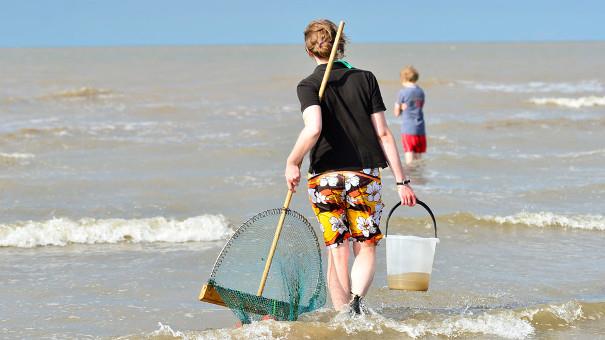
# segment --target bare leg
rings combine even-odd
[[[351,272],[351,293],[361,296],[365,296],[372,283],[374,277],[375,271],[376,246],[375,243],[370,241],[371,242],[354,242],[353,246],[355,257]]]
[[[405,157],[405,161],[406,165],[409,165],[413,163],[414,157],[414,153],[410,152],[405,152],[404,157]]]
[[[349,241],[345,239],[344,243],[335,248],[330,248],[328,251],[328,265],[327,282],[330,295],[334,308],[339,311],[344,309],[348,304],[350,300],[350,286],[348,265],[349,249]]]
[[[422,153],[413,153],[413,156],[414,160],[420,160],[422,156]]]

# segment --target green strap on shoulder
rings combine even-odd
[[[342,64],[348,68],[351,69],[355,68],[351,65],[351,64],[344,60],[338,60],[334,62],[338,62]]]

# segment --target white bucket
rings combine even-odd
[[[393,289],[420,291],[424,291],[428,290],[433,263],[436,245],[440,240],[437,238],[424,238],[415,236],[389,235],[386,239],[387,273],[388,288]]]
[[[396,205],[389,214],[385,230],[386,238],[387,278],[388,287],[392,289],[418,291],[428,291],[433,264],[436,246],[439,240],[436,236],[437,232],[435,219],[433,214],[429,207],[422,202],[417,200],[417,203],[422,206],[428,211],[432,218],[435,230],[435,237],[426,238],[415,236],[393,235],[388,235],[388,223],[391,216],[394,211],[400,204]]]

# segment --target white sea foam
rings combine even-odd
[[[522,83],[508,83],[486,82],[464,81],[459,81],[459,83],[469,88],[484,92],[524,93],[548,93],[552,92],[559,93],[570,93],[593,92],[601,92],[605,90],[605,86],[600,82],[596,80],[584,80],[586,81],[570,82],[544,82],[538,81]]]
[[[0,158],[19,159],[30,159],[35,157],[35,155],[30,153],[1,153],[0,151]]]
[[[605,154],[605,149],[594,149],[596,150],[579,151],[562,153],[542,154],[528,154],[524,153],[518,154],[515,156],[522,159],[534,159],[553,158],[551,157],[558,158],[573,158],[588,157],[597,155],[601,155]],[[503,154],[501,158],[505,158]],[[507,157],[511,157],[508,154]]]
[[[173,122],[143,121],[113,121],[109,122],[99,121],[73,122],[68,125],[63,125],[67,122],[54,122],[48,123],[44,121],[37,123],[32,120],[27,122],[21,122],[13,124],[5,131],[3,138],[14,138],[21,139],[44,138],[50,136],[60,137],[85,135],[92,136],[97,139],[122,140],[139,140],[144,137],[152,141],[160,139],[174,138],[179,135],[178,132],[182,131],[183,127]]]
[[[176,331],[172,329],[169,325],[165,325],[160,322],[158,322],[159,329],[156,330],[150,334],[152,337],[169,336],[173,338],[179,338],[184,339],[187,337],[186,334],[180,331],[176,330]]]
[[[39,98],[42,99],[86,99],[105,98],[109,98],[116,95],[111,91],[106,89],[102,89],[89,87],[80,87],[82,88],[70,89],[54,93]]]
[[[516,311],[505,310],[494,313],[485,313],[477,315],[467,314],[444,318],[437,318],[433,320],[417,320],[412,318],[404,321],[396,320],[384,317],[378,314],[371,315],[364,318],[359,318],[340,320],[335,319],[331,324],[332,329],[343,328],[347,334],[353,335],[359,332],[373,332],[377,334],[381,334],[390,329],[414,338],[426,336],[438,336],[455,337],[472,334],[492,335],[509,339],[522,339],[534,333],[534,329],[528,320],[523,320]]]
[[[506,216],[489,216],[491,215],[476,217],[480,220],[491,221],[501,224],[505,224],[524,225],[534,227],[559,227],[576,229],[595,230],[605,230],[605,216],[601,215],[565,215],[555,214],[551,212],[540,212],[536,213],[522,212],[514,215]]]
[[[166,336],[183,339],[279,339],[304,337],[309,338],[339,338],[345,336],[355,337],[360,336],[364,338],[373,337],[393,338],[395,336],[417,338],[427,337],[470,338],[485,336],[509,339],[524,339],[535,335],[541,324],[554,318],[560,320],[560,326],[567,325],[572,327],[576,321],[586,319],[600,319],[602,315],[601,303],[589,304],[572,300],[565,303],[534,306],[516,309],[497,309],[487,312],[475,313],[466,311],[460,314],[449,314],[433,313],[430,318],[423,317],[418,319],[413,316],[407,317],[403,320],[388,318],[373,312],[369,315],[352,318],[344,313],[333,315],[326,321],[326,313],[333,314],[328,310],[324,309],[305,315],[301,321],[293,322],[262,321],[249,324],[239,328],[223,328],[200,331],[184,331],[174,330],[169,326],[159,323],[159,329],[151,333],[152,338]]]
[[[564,153],[560,154],[555,157],[564,158],[574,158],[590,156],[605,154],[605,149],[596,149],[594,150],[583,151]]]
[[[563,97],[559,98],[558,97],[546,98],[531,98],[528,102],[538,105],[552,105],[573,108],[591,107],[598,106],[605,106],[605,97],[587,96],[588,97],[568,98]]]
[[[492,314],[484,314],[477,316],[458,316],[443,320],[421,321],[402,321],[386,318],[379,315],[375,315],[358,318],[336,318],[326,324],[321,322],[306,322],[306,332],[310,338],[315,337],[326,338],[343,335],[354,336],[361,333],[367,335],[368,331],[378,337],[388,330],[397,332],[412,338],[427,336],[438,336],[455,337],[473,334],[491,335],[509,339],[522,339],[534,334],[534,329],[529,321],[522,319],[515,311],[505,311]],[[169,326],[160,323],[160,328],[151,334],[155,336],[169,336],[181,339],[242,339],[246,338],[263,339],[281,339],[288,338],[289,333],[298,333],[292,328],[296,326],[289,323],[272,321],[255,322],[237,329],[227,328],[205,331],[201,333],[176,331]]]
[[[539,313],[546,313],[552,315],[568,324],[580,319],[584,314],[582,309],[582,305],[575,301],[570,301],[564,304],[556,305],[549,305],[539,308],[533,309],[529,309],[521,313],[522,316],[531,320],[535,319]]]
[[[522,319],[512,311],[502,311],[494,314],[484,314],[477,316],[469,315],[452,317],[444,320],[422,321],[416,324],[410,324],[393,320],[386,321],[385,325],[409,336],[415,338],[428,335],[454,337],[471,334],[481,334],[497,336],[502,338],[511,339],[522,339],[534,333],[534,329],[528,321]]]
[[[151,333],[151,337],[167,337],[186,340],[212,340],[235,339],[263,339],[267,340],[280,339],[284,339],[287,337],[278,335],[287,333],[290,329],[290,324],[283,322],[269,321],[257,322],[237,328],[231,328],[213,329],[200,333],[193,331],[184,331],[174,330],[168,325],[158,323],[159,329]]]
[[[156,242],[166,242],[177,243],[193,241],[211,241],[224,239],[230,235],[233,231],[225,217],[221,215],[203,215],[179,221],[162,217],[140,219],[100,219],[86,218],[78,220],[73,220],[66,218],[54,218],[43,222],[30,221],[11,224],[0,224],[0,246],[13,247],[62,246],[72,243],[87,244],[129,242],[133,243]]]

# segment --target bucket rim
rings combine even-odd
[[[436,243],[440,243],[440,239],[436,237],[424,237],[412,235],[402,235],[394,234],[396,235],[391,235],[385,236],[385,239],[400,239],[417,240],[436,241]]]

